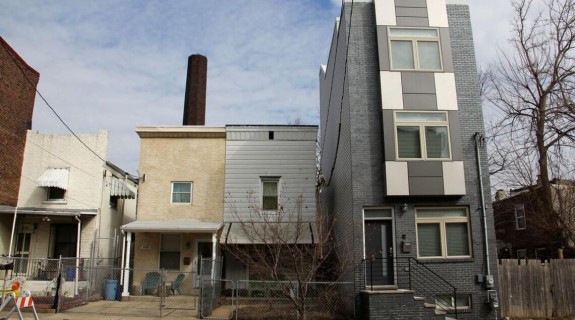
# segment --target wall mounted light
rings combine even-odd
[[[46,216],[42,218],[42,221],[45,222],[51,222],[51,221],[50,217]]]
[[[408,207],[407,203],[405,203],[401,206],[401,210],[403,213],[407,212],[408,208]]]

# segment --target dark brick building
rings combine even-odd
[[[357,319],[420,319],[444,318],[485,319],[497,317],[497,303],[490,303],[490,297],[496,294],[497,277],[495,236],[489,196],[489,183],[485,149],[482,144],[483,120],[468,3],[464,0],[344,0],[341,16],[335,26],[328,62],[320,69],[321,142],[322,207],[336,219],[336,237],[342,256],[353,258],[343,280],[354,283],[355,308],[352,315]]]
[[[0,36],[0,205],[13,206],[17,204],[24,150],[26,139],[26,131],[31,128],[33,111],[37,84],[39,80],[39,73],[27,64],[4,39]]]

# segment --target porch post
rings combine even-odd
[[[76,267],[74,287],[74,291],[75,295],[78,295],[78,283],[80,270],[79,269],[80,255],[81,235],[81,221],[79,213],[78,215],[74,216],[78,223],[77,230],[77,242],[76,247],[77,245],[76,252]]]
[[[130,296],[129,289],[130,269],[131,241],[132,236],[132,232],[128,231],[127,234],[125,241],[126,245],[125,250],[126,251],[125,258],[125,266],[123,266],[124,275],[123,276],[123,289],[122,296]]]
[[[215,278],[215,268],[216,260],[217,252],[216,254],[217,246],[217,234],[215,231],[212,235],[212,261],[211,265],[212,265],[211,275],[211,279],[214,280]]]
[[[10,241],[10,245],[8,253],[9,258],[10,257],[12,257],[13,249],[13,244],[15,233],[16,224],[17,216],[17,211],[18,209],[16,205],[14,212],[14,215],[12,228]]]

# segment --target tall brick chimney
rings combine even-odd
[[[188,57],[188,64],[186,86],[184,106],[183,125],[205,125],[206,90],[207,78],[207,58],[204,56],[199,54],[195,54]]]

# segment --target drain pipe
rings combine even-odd
[[[76,269],[75,276],[74,291],[75,295],[78,295],[78,291],[79,269],[80,250],[81,238],[81,221],[79,217],[79,215],[75,215],[75,219],[76,219],[78,223],[77,232],[77,238],[76,259]]]
[[[17,218],[18,207],[16,205],[14,212],[13,222],[12,227],[11,233],[10,244],[8,255],[10,257],[12,257],[13,251],[14,240],[15,234],[15,230],[16,226]]]
[[[479,188],[481,203],[481,209],[483,221],[485,254],[485,260],[487,265],[486,272],[487,275],[491,275],[488,242],[487,221],[486,216],[485,199],[482,173],[480,155],[480,148],[483,144],[484,140],[483,136],[477,131],[474,136],[475,140],[476,158],[477,164],[477,168],[479,184]]]

